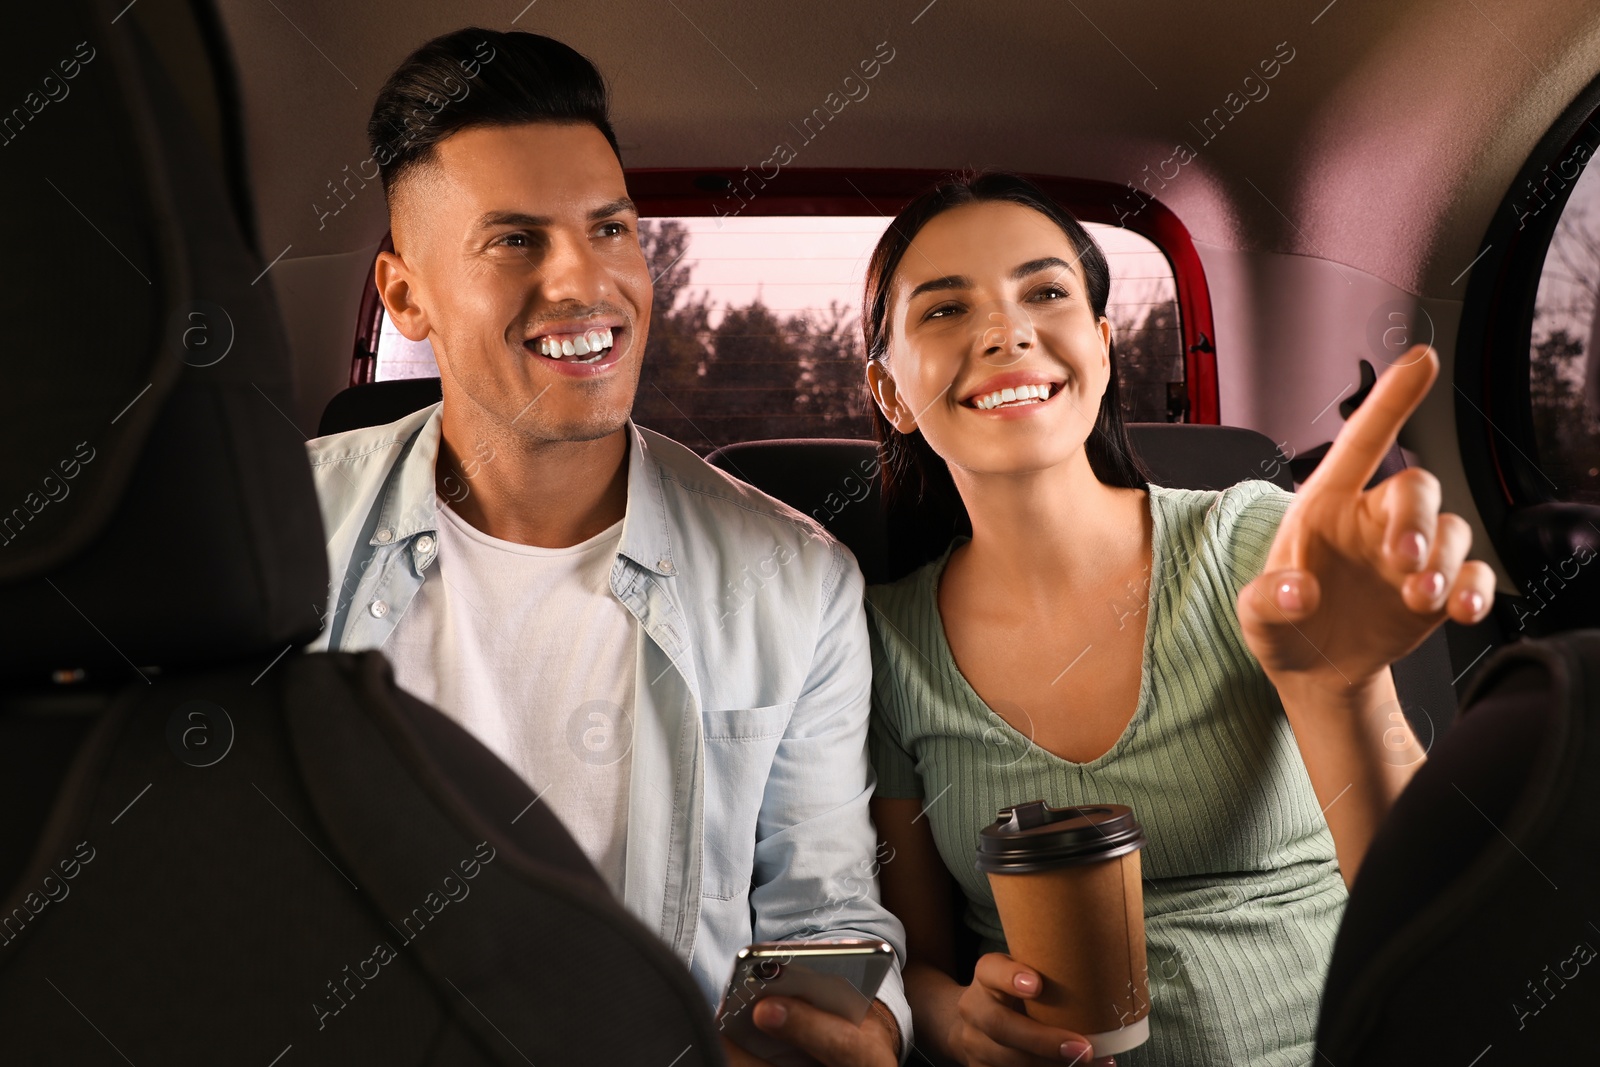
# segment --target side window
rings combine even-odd
[[[1591,161],[1600,145],[1600,80],[1599,76],[1577,94],[1531,150],[1485,230],[1464,298],[1454,370],[1455,416],[1463,470],[1483,524],[1507,577],[1522,595],[1504,599],[1496,613],[1502,634],[1539,636],[1593,624],[1600,595],[1600,569],[1590,565],[1600,544],[1600,330],[1596,303],[1600,293],[1600,169]]]
[[[1600,293],[1600,167],[1589,165],[1583,170],[1562,210],[1545,257],[1536,294],[1529,354],[1529,393],[1537,460],[1563,500],[1600,505],[1600,317],[1597,313],[1597,297]]]
[[[703,453],[735,441],[789,437],[871,437],[859,319],[864,267],[887,222],[883,216],[675,217],[642,220],[640,236],[655,286],[655,302],[634,417],[640,423]],[[1185,360],[1173,269],[1165,254],[1148,239],[1122,227],[1085,223],[1107,254],[1113,280],[1107,311],[1113,326],[1123,413],[1132,421],[1183,421],[1186,408]],[[382,313],[377,327],[375,380],[437,375],[429,343],[406,341]]]

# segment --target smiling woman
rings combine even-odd
[[[1363,493],[1362,487],[1437,373],[1437,356],[1421,347],[1380,381],[1298,497],[1260,480],[1202,493],[1153,485],[1129,446],[1116,393],[1104,256],[1078,223],[1023,177],[995,174],[942,183],[912,203],[887,229],[868,268],[865,334],[887,496],[929,514],[930,495],[965,512],[971,533],[951,535],[940,557],[901,580],[868,589],[874,660],[875,825],[903,861],[882,871],[885,901],[907,926],[906,986],[919,1032],[948,1057],[967,1064],[1019,1062],[1016,1052],[1069,1059],[1130,1050],[1139,1065],[1273,1065],[1310,1062],[1323,974],[1347,894],[1377,824],[1424,754],[1397,712],[1389,669],[1448,615],[1472,623],[1485,614],[1491,579],[1483,563],[1462,562],[1471,539],[1463,519],[1438,512],[1437,481],[1411,469]],[[1021,1005],[1066,981],[1034,960],[1013,957],[994,893],[971,859],[979,832],[998,812],[1042,797],[1064,806],[1129,805],[1146,831],[1144,925],[1150,956],[1149,1025],[1086,1035],[1046,1024]],[[963,985],[941,867],[960,883],[963,921],[985,950]],[[1150,597],[1109,627],[1103,608],[1142,583]]]

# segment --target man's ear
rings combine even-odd
[[[898,395],[894,379],[881,360],[869,359],[866,366],[866,374],[869,391],[883,414],[897,431],[906,434],[914,432],[917,428],[915,417]]]
[[[379,254],[374,269],[374,279],[378,292],[391,320],[399,332],[409,340],[419,342],[429,338],[430,325],[427,313],[420,303],[410,268],[398,254],[386,251]]]

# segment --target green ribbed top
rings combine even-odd
[[[984,703],[958,671],[937,608],[937,588],[950,552],[900,581],[867,590],[874,661],[874,710],[870,744],[880,797],[926,799],[926,812],[939,852],[966,894],[965,922],[981,936],[984,951],[1004,950],[1004,937],[986,878],[975,866],[976,834],[1009,804],[1044,798],[1052,805],[1118,803],[1130,805],[1150,838],[1142,856],[1152,1032],[1146,1045],[1116,1058],[1123,1067],[1285,1067],[1311,1064],[1321,989],[1347,896],[1328,829],[1276,692],[1244,642],[1234,606],[1238,590],[1258,573],[1292,495],[1265,481],[1248,481],[1221,492],[1149,487],[1153,523],[1152,574],[1138,705],[1124,733],[1104,755],[1086,764],[1068,762],[1030,743]],[[1133,599],[1128,622],[1146,621]]]

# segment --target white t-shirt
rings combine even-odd
[[[621,533],[621,521],[572,548],[548,549],[499,540],[472,527],[441,501],[438,507],[438,553],[416,595],[384,647],[401,687],[445,712],[518,773],[562,821],[616,893],[622,893],[638,632],[637,621],[610,591],[609,579]]]

